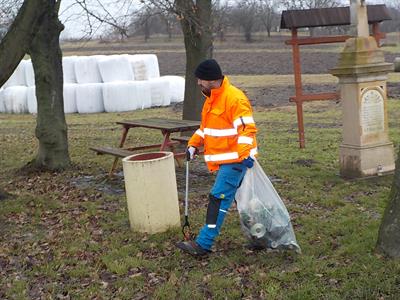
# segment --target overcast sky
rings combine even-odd
[[[62,0],[61,3],[60,18],[65,26],[65,30],[61,34],[61,38],[79,38],[87,36],[89,32],[93,37],[98,37],[106,31],[110,29],[110,26],[100,22],[94,18],[87,15],[84,11],[81,6],[77,4],[77,0]],[[84,1],[87,5],[88,9],[105,19],[115,22],[130,21],[128,16],[132,16],[132,13],[140,7],[140,0],[86,0]],[[387,0],[366,0],[367,4],[372,4],[390,2]],[[350,4],[350,0],[342,0],[342,4],[346,6]]]
[[[62,34],[62,38],[79,38],[85,36],[90,32],[90,28],[92,29],[91,33],[95,36],[99,36],[106,30],[110,29],[110,26],[100,22],[93,17],[89,16],[79,4],[74,0],[61,0],[60,19],[65,26],[64,32]],[[87,9],[104,19],[120,22],[124,20],[127,21],[132,12],[136,10],[140,7],[140,1],[136,0],[86,0]]]

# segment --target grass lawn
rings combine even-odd
[[[298,149],[295,106],[271,108],[256,107],[254,115],[259,128],[258,139],[261,152],[259,160],[266,173],[275,179],[274,184],[288,208],[302,253],[251,252],[243,247],[245,240],[240,228],[238,215],[234,208],[228,217],[213,254],[209,258],[198,260],[177,251],[174,244],[181,239],[180,227],[164,233],[152,235],[136,233],[130,230],[125,196],[121,177],[110,180],[106,176],[112,160],[105,156],[97,156],[87,149],[93,145],[117,145],[121,129],[115,124],[117,120],[161,116],[180,119],[181,111],[170,108],[159,108],[133,112],[83,115],[67,115],[70,154],[73,162],[72,168],[62,173],[28,173],[20,169],[37,153],[37,142],[34,136],[36,117],[29,115],[0,115],[0,139],[1,161],[0,186],[14,196],[0,202],[0,299],[7,299],[222,299],[400,299],[400,261],[387,259],[374,252],[381,217],[387,202],[393,176],[386,176],[361,180],[345,181],[339,177],[338,151],[341,140],[341,105],[333,102],[316,102],[305,105],[306,149]],[[197,231],[204,219],[207,192],[212,180],[211,176],[202,176],[193,187],[203,191],[190,194],[192,227]],[[388,102],[390,137],[396,146],[400,141],[400,101],[391,98]],[[146,130],[139,130],[127,142],[155,142],[161,138]],[[182,182],[177,186],[181,195],[185,187]]]

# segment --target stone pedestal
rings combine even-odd
[[[347,178],[358,178],[385,174],[395,169],[393,145],[388,138],[388,126],[386,104],[387,93],[386,88],[387,73],[392,69],[393,65],[384,61],[383,52],[378,48],[374,37],[358,37],[348,39],[343,50],[337,67],[331,70],[331,73],[339,78],[340,91],[343,111],[343,126],[342,143],[340,147],[340,175]]]

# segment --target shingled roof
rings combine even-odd
[[[282,11],[280,28],[285,29],[308,27],[336,26],[343,25],[350,25],[350,7],[335,7],[333,8],[322,8],[299,10],[290,10]],[[379,5],[367,5],[367,9],[368,21],[370,24],[392,19],[386,5],[381,4]]]

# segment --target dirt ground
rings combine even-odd
[[[292,54],[291,51],[279,52],[275,53],[266,51],[253,53],[251,51],[245,52],[233,52],[219,51],[216,48],[214,57],[220,64],[225,75],[252,75],[275,74],[280,75],[293,74]],[[244,86],[239,88],[246,90],[254,105],[269,106],[278,106],[290,104],[288,98],[294,95],[294,85],[287,86],[277,86],[258,89],[249,89]],[[339,54],[329,52],[309,53],[301,53],[301,66],[303,74],[326,74],[337,65]],[[157,53],[161,74],[171,74],[184,75],[185,57],[184,53],[163,52]],[[334,84],[314,84],[312,85],[303,85],[304,93],[310,93],[334,92],[338,87]],[[400,85],[388,82],[388,93],[389,97],[400,98]],[[396,55],[388,53],[386,53],[385,58],[387,62],[393,62]],[[286,49],[290,49],[286,45],[281,45]]]

